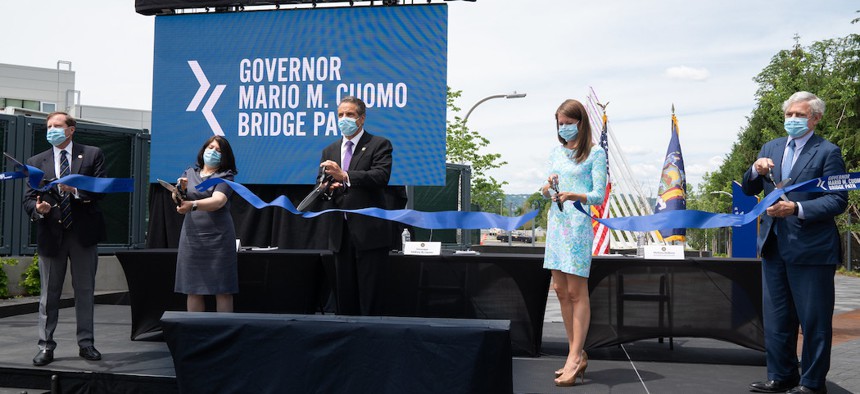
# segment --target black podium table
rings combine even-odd
[[[329,295],[323,268],[334,258],[329,250],[267,250],[262,251],[243,251],[238,253],[239,292],[234,299],[235,312],[283,313],[312,314],[318,311]],[[132,318],[131,339],[136,339],[142,335],[161,330],[160,320],[164,311],[186,311],[186,295],[174,293],[177,249],[142,249],[115,252],[124,271],[128,285]]]
[[[728,341],[757,350],[765,350],[762,317],[761,264],[758,259],[690,258],[683,260],[648,260],[632,257],[599,256],[594,258],[589,281],[592,312],[586,347],[608,346],[648,338],[705,337]]]
[[[470,255],[408,256],[392,252],[388,263],[384,313],[388,316],[510,320],[513,355],[537,356],[540,350],[543,322],[551,273],[542,268],[542,259],[531,255],[495,254]],[[239,252],[239,270],[240,290],[235,299],[235,312],[250,312],[315,314],[328,295],[328,283],[333,283],[334,264],[331,252],[316,250],[274,250]],[[132,313],[132,340],[146,333],[160,330],[159,320],[164,311],[185,311],[185,295],[173,293],[176,258],[176,249],[144,249],[116,252],[128,282]]]
[[[592,312],[586,348],[613,345],[647,338],[676,337],[706,337],[724,340],[755,349],[763,349],[760,260],[753,259],[689,258],[685,260],[656,260],[619,256],[594,257],[589,282]],[[478,255],[446,254],[439,256],[408,256],[392,253],[388,262],[385,312],[387,316],[510,320],[511,351],[515,355],[539,356],[551,272],[542,268],[543,255],[486,253]],[[330,251],[312,250],[275,250],[239,252],[240,293],[235,296],[236,312],[315,314],[326,301],[335,268]],[[132,314],[132,338],[161,329],[159,319],[164,311],[185,311],[185,296],[173,292],[176,256],[176,249],[146,249],[116,252],[128,280]]]
[[[165,338],[174,361],[178,386],[182,393],[236,392],[254,393],[512,393],[512,366],[508,321],[390,317],[166,312],[162,320]]]

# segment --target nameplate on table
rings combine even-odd
[[[684,247],[681,245],[646,245],[644,248],[644,258],[646,259],[683,260],[685,256],[684,253]]]
[[[441,242],[406,242],[404,244],[403,253],[406,255],[441,255]]]

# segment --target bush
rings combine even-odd
[[[41,290],[38,254],[34,254],[31,264],[27,268],[21,275],[21,280],[19,284],[24,291],[26,295],[36,296],[40,294]]]
[[[8,265],[9,266],[13,266],[18,264],[18,260],[13,258],[0,258],[0,298],[9,298],[8,277],[3,267]]]

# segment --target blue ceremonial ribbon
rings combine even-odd
[[[0,181],[2,181],[14,179],[18,179],[26,177],[26,175],[19,171],[15,171],[17,172],[8,172],[0,173]]]
[[[37,168],[27,165],[19,171],[9,172],[0,174],[0,180],[27,178],[28,184],[32,189],[43,192],[58,184],[64,184],[78,189],[96,193],[107,193],[130,192],[134,192],[134,183],[132,178],[100,178],[76,174],[72,174],[50,182],[45,185],[40,187],[39,185],[44,177],[44,172]]]
[[[71,174],[51,182],[40,188],[33,188],[41,191],[45,191],[57,184],[62,184],[83,190],[95,193],[110,193],[133,192],[134,188],[133,178],[101,178],[88,176],[77,174]]]
[[[458,211],[426,212],[407,209],[393,210],[387,210],[379,208],[365,208],[352,210],[332,209],[316,212],[299,212],[288,198],[282,195],[267,203],[241,184],[220,178],[214,178],[205,181],[196,186],[197,190],[202,191],[220,183],[225,183],[231,187],[233,191],[257,209],[268,207],[278,207],[305,218],[312,218],[330,212],[342,212],[353,213],[398,222],[426,229],[467,229],[500,228],[506,230],[515,230],[538,215],[537,209],[524,215],[515,217],[508,217],[490,213],[480,212],[462,212]]]
[[[741,215],[735,214],[713,213],[695,210],[682,210],[665,212],[644,216],[636,216],[602,219],[591,215],[583,207],[579,201],[573,202],[576,209],[586,215],[612,229],[626,231],[653,231],[665,228],[709,228],[735,226],[740,226],[752,222],[778,200],[782,195],[793,191],[812,192],[845,191],[857,189],[860,182],[860,172],[836,175],[813,179],[781,189],[776,189],[759,202],[751,211]]]

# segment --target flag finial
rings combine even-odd
[[[675,115],[675,107],[673,102],[671,107],[672,115]]]

